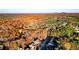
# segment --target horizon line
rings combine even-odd
[[[0,13],[79,13],[79,9],[0,9]]]

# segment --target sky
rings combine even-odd
[[[59,13],[63,12],[68,13],[79,13],[79,6],[78,6],[79,4],[79,0],[78,1],[76,0],[34,0],[36,1],[32,0],[0,0],[0,13],[57,13],[55,12]]]
[[[0,9],[0,13],[63,13],[61,12],[70,13],[79,13],[79,9]]]

